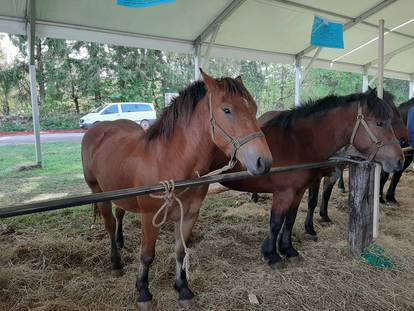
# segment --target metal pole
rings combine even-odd
[[[194,77],[195,81],[198,81],[200,78],[200,69],[199,69],[201,64],[200,61],[200,52],[201,46],[198,44],[197,43],[194,47],[194,71]]]
[[[35,64],[34,54],[35,38],[35,0],[29,0],[29,22],[28,26],[27,33],[29,52],[29,69],[30,87],[32,108],[33,124],[35,143],[36,162],[36,166],[41,167],[42,165],[41,143],[40,140],[40,128],[39,111],[37,93],[36,71]]]
[[[384,20],[380,18],[379,23],[379,29],[378,50],[378,97],[382,99],[383,97],[383,84],[384,64]]]
[[[380,177],[381,171],[382,169],[380,164],[376,163],[375,165],[374,176],[374,194],[373,221],[373,239],[374,239],[378,238],[379,234],[378,235],[379,214],[379,201],[380,181]]]
[[[410,75],[409,90],[409,99],[414,98],[414,73]]]
[[[102,202],[115,200],[128,197],[134,197],[164,191],[164,187],[160,183],[155,185],[124,189],[86,195],[75,197],[71,197],[40,202],[4,207],[0,207],[0,218],[10,217],[65,208],[98,202]],[[262,176],[253,176],[245,170],[240,172],[228,173],[218,175],[201,177],[196,179],[179,181],[175,181],[175,190],[205,185],[217,182],[226,182],[244,179],[259,178]],[[347,162],[340,160],[334,159],[322,162],[299,164],[281,167],[273,167],[268,174],[281,173],[310,169],[323,168],[346,164]]]
[[[302,59],[300,57],[296,57],[295,60],[295,105],[296,107],[300,106],[301,94],[300,95],[301,90],[302,72],[301,67],[301,63]]]
[[[363,75],[362,88],[362,92],[364,92],[368,91],[369,87],[369,83],[368,68],[365,66],[364,65],[363,71]]]
[[[209,59],[212,45],[214,44],[220,28],[221,24],[217,24],[217,25],[212,35],[206,51],[204,56],[202,60],[202,67],[203,69]]]
[[[384,20],[380,18],[379,23],[379,29],[378,52],[378,97],[382,99],[383,97],[383,84],[384,62]],[[379,164],[375,164],[374,181],[374,191],[373,214],[373,237],[374,239],[378,238],[379,232],[378,234],[379,220],[379,200],[380,180],[380,176],[381,168]]]

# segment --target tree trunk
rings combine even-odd
[[[74,84],[72,82],[72,88],[71,86],[72,92],[71,96],[73,100],[75,105],[75,109],[78,115],[80,113],[80,109],[79,104],[78,96],[76,95],[75,88]]]
[[[3,113],[6,117],[7,116],[10,114],[10,109],[8,95],[7,93],[4,93],[4,98],[3,109]]]
[[[37,81],[39,85],[39,105],[41,105],[44,101],[46,95],[45,80],[44,66],[42,56],[42,43],[40,39],[39,39],[37,40],[36,41],[36,49],[37,69]]]

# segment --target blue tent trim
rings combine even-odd
[[[175,0],[117,0],[117,4],[121,6],[131,7],[136,8],[142,8],[160,5],[162,4],[171,3],[175,2]]]

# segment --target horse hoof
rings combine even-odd
[[[307,233],[303,236],[308,240],[315,241],[315,243],[318,239],[317,235],[312,235]]]
[[[319,222],[322,227],[329,227],[333,225],[333,223],[329,217],[322,217]]]
[[[193,299],[188,299],[182,300],[180,298],[178,302],[180,306],[184,309],[188,310],[192,310],[196,309],[194,307],[195,304]]]
[[[139,311],[149,311],[153,310],[153,304],[152,300],[150,301],[142,302],[138,302],[137,305]]]
[[[291,265],[296,266],[301,264],[304,260],[302,256],[300,255],[293,257],[288,257],[286,258],[288,263]]]
[[[111,275],[114,277],[119,277],[123,276],[125,272],[124,273],[124,269],[120,268],[122,269],[117,269],[111,270]]]
[[[387,203],[392,204],[399,205],[399,204],[395,198],[393,197],[388,197],[386,198],[387,202]]]
[[[273,270],[280,270],[285,268],[285,263],[282,261],[278,261],[280,262],[270,263],[269,264],[270,268]]]

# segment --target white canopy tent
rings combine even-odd
[[[1,0],[0,11],[0,31],[15,34],[29,34],[29,38],[36,36],[88,41],[194,54],[197,78],[199,64],[210,56],[264,61],[288,64],[296,64],[296,104],[300,99],[300,85],[310,66],[345,71],[364,73],[364,87],[368,86],[368,75],[377,73],[377,64],[382,62],[382,53],[378,54],[376,41],[379,36],[378,23],[380,19],[385,20],[384,52],[385,56],[384,76],[410,81],[410,97],[414,97],[414,0],[408,0],[267,0],[179,0],[175,2],[147,8],[130,8],[117,5],[116,0]],[[309,45],[312,22],[315,14],[328,19],[344,23],[345,49],[317,49]],[[32,99],[37,146],[37,162],[41,163],[34,60],[31,52]]]

